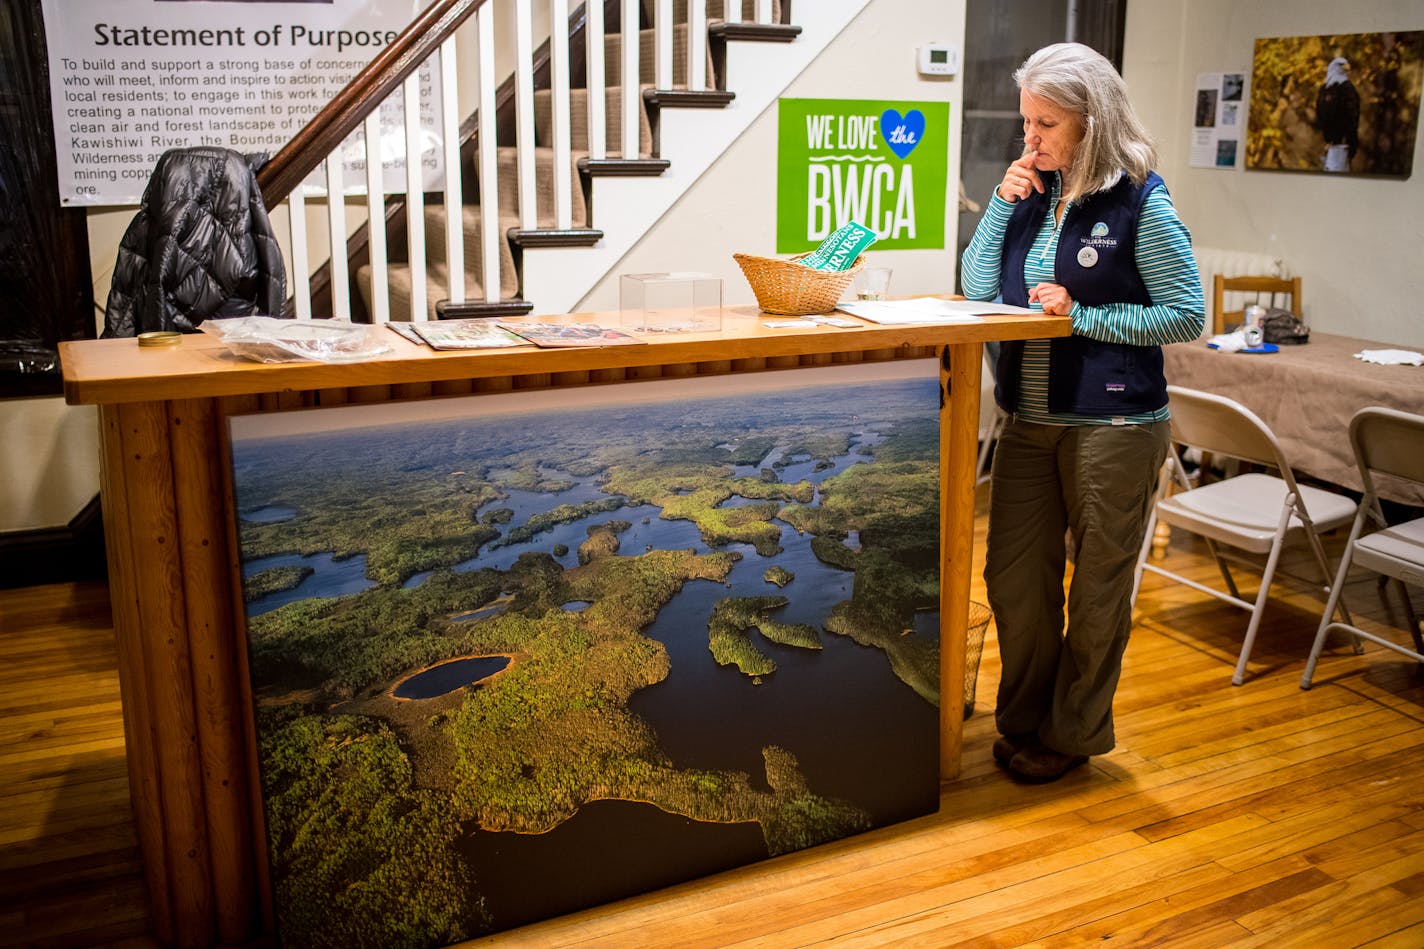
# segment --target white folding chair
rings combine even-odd
[[[1381,475],[1424,486],[1424,416],[1382,407],[1366,407],[1354,414],[1350,427],[1350,438],[1363,483],[1364,491],[1300,685],[1303,690],[1311,687],[1314,670],[1330,631],[1343,630],[1424,663],[1423,616],[1415,611],[1405,584],[1424,585],[1424,517],[1390,526],[1379,501],[1377,480]],[[1352,564],[1395,581],[1402,594],[1414,650],[1346,622],[1331,621],[1337,604],[1343,606],[1343,586]],[[1363,533],[1367,521],[1374,520],[1381,529],[1367,535]]]
[[[1169,453],[1166,467],[1180,490],[1168,494],[1169,477],[1162,478],[1139,556],[1133,590],[1134,604],[1145,570],[1158,574],[1249,611],[1251,617],[1231,682],[1241,685],[1283,547],[1299,536],[1307,538],[1326,585],[1333,577],[1319,535],[1349,522],[1356,509],[1350,498],[1297,482],[1273,432],[1252,412],[1233,400],[1209,393],[1169,385],[1172,438],[1175,445],[1240,459],[1275,469],[1275,475],[1257,471],[1205,484],[1189,482],[1174,451]],[[1220,591],[1148,561],[1157,522],[1204,537],[1229,592]],[[1266,557],[1259,590],[1253,603],[1241,598],[1220,545]]]

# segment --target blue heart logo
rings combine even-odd
[[[912,109],[902,117],[899,112],[893,109],[887,109],[882,114],[880,121],[880,133],[887,146],[903,161],[918,145],[924,134],[926,123],[925,115],[919,109]]]

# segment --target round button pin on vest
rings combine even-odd
[[[1098,252],[1093,247],[1087,246],[1080,249],[1077,255],[1077,260],[1080,265],[1085,268],[1090,268],[1096,265],[1098,261]]]

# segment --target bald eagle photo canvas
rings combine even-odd
[[[1408,178],[1412,173],[1424,70],[1424,31],[1411,31],[1268,38],[1255,40],[1245,160],[1247,169],[1301,171]]]

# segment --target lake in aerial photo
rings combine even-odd
[[[232,417],[229,428],[250,671],[274,905],[282,945],[290,947],[435,947],[524,924],[928,814],[938,808],[939,367],[931,359],[275,412]]]

